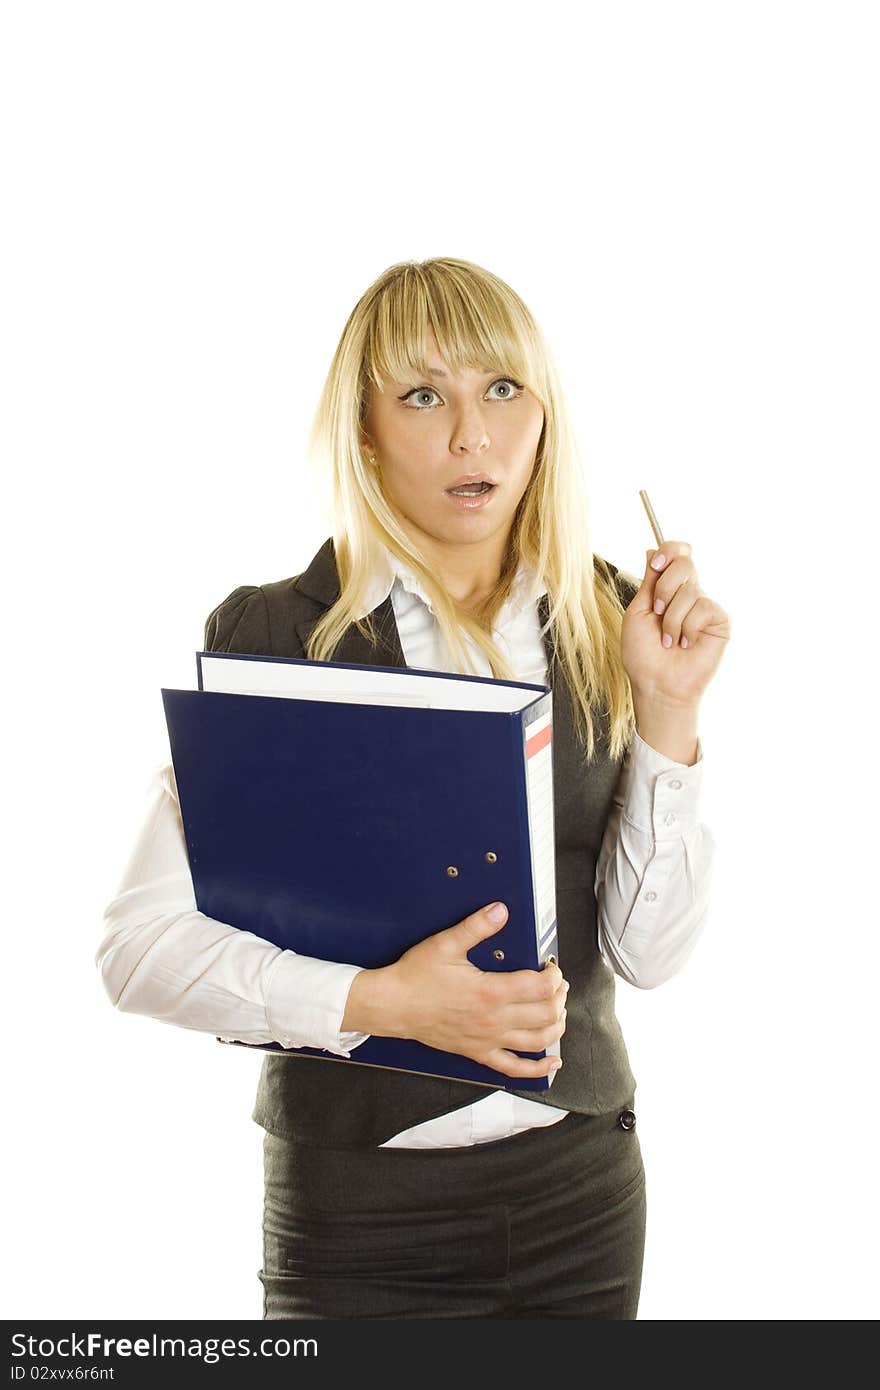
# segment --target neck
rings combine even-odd
[[[497,584],[502,570],[508,535],[503,533],[489,537],[483,542],[467,546],[447,545],[401,521],[411,540],[422,551],[432,570],[458,607],[469,612],[476,612]]]

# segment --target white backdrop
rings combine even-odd
[[[595,550],[638,574],[653,540],[637,492],[647,488],[667,538],[690,540],[702,587],[731,613],[734,637],[703,704],[704,816],[718,842],[710,921],[685,972],[653,992],[618,983],[618,1008],[637,1081],[638,1130],[648,1176],[648,1223],[641,1319],[859,1319],[876,1317],[876,906],[875,549],[878,453],[877,7],[860,3],[468,4],[304,7],[290,3],[89,3],[4,6],[0,64],[3,142],[2,297],[5,618],[4,1189],[5,1317],[260,1318],[262,1131],[249,1119],[261,1059],[198,1034],[113,1011],[94,965],[102,921],[140,824],[149,776],[168,748],[159,688],[191,685],[206,614],[238,584],[269,582],[301,571],[330,530],[304,461],[306,428],[346,316],[368,284],[392,261],[453,254],[486,265],[518,289],[544,326],[563,376],[586,461]]]

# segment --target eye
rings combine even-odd
[[[491,384],[487,390],[491,391],[500,386],[508,388],[507,394],[493,397],[496,400],[511,400],[523,395],[524,386],[512,378],[500,378]],[[409,402],[409,398],[423,395],[439,397],[438,392],[432,386],[422,386],[411,390],[398,398],[405,403]],[[431,403],[409,406],[410,409],[425,410],[434,408]]]
[[[409,397],[414,396],[430,395],[438,396],[434,388],[428,386],[424,386],[419,388],[415,388],[399,398],[405,402],[409,402]],[[414,405],[409,408],[419,409],[432,408],[430,404],[426,405]]]
[[[522,394],[524,389],[521,383],[519,383],[510,378],[503,378],[492,383],[490,390],[497,386],[502,386],[514,389],[506,395],[499,398],[505,400],[514,399]]]

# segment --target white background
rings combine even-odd
[[[702,587],[732,615],[733,638],[703,704],[704,815],[718,843],[710,921],[686,971],[655,992],[618,984],[618,1009],[633,1063],[649,1205],[641,1319],[860,1319],[876,1317],[876,715],[878,384],[878,10],[858,3],[391,4],[150,3],[9,4],[1,12],[5,740],[4,744],[5,1317],[260,1318],[262,1132],[250,1118],[260,1059],[195,1033],[113,1011],[94,964],[103,918],[139,826],[149,777],[168,747],[159,688],[192,685],[206,614],[235,587],[299,573],[330,531],[304,460],[307,427],[344,320],[369,283],[391,262],[447,254],[477,261],[510,282],[542,322],[562,373],[587,466],[594,550],[638,574],[653,540],[637,492],[647,488],[666,538],[690,540]]]

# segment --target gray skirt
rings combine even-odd
[[[598,1115],[568,1114],[562,1121],[498,1140],[462,1148],[341,1150],[307,1146],[269,1132],[264,1136],[263,1319],[434,1318],[541,1318],[636,1319],[640,1291],[646,1224],[645,1176],[632,1101],[625,1108]]]

